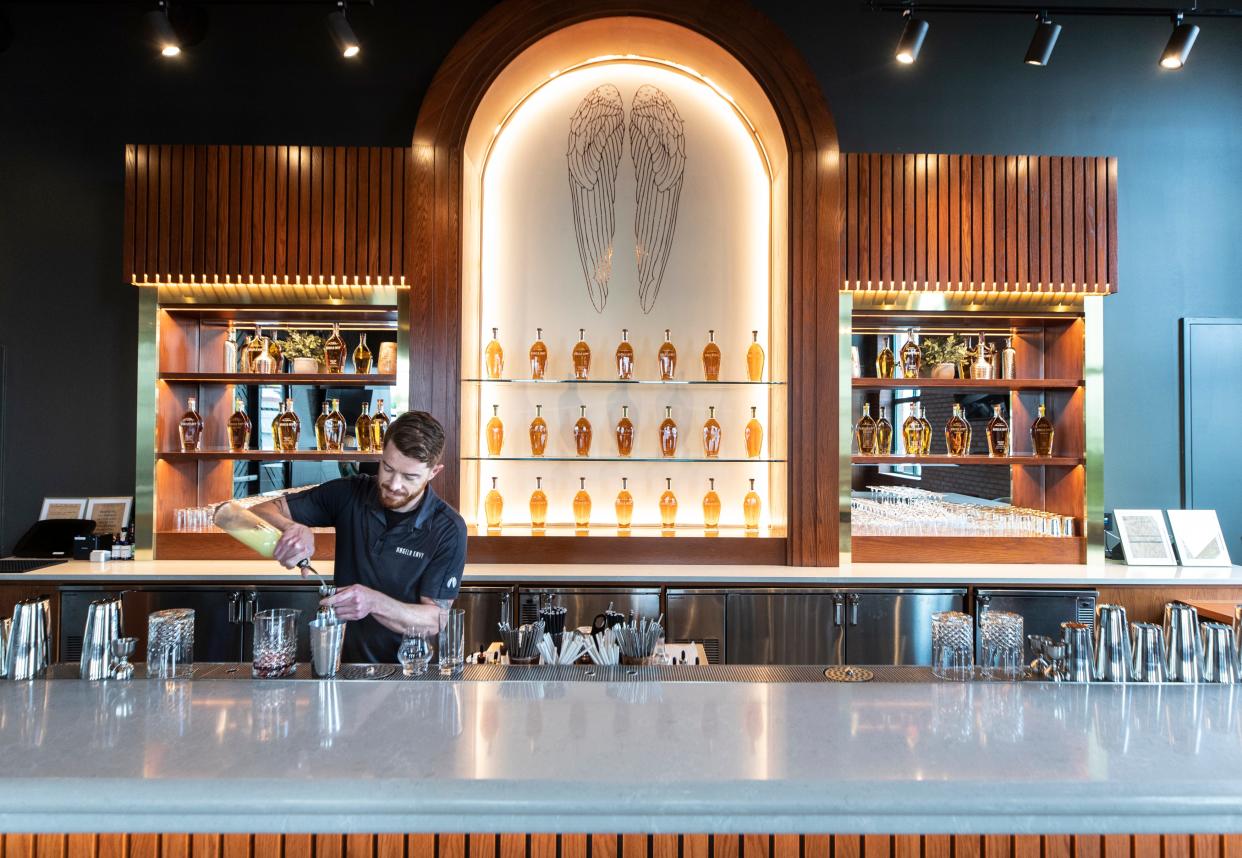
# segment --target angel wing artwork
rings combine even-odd
[[[656,302],[673,243],[686,162],[684,122],[671,98],[661,90],[651,85],[642,85],[636,93],[630,111],[630,148],[637,182],[635,227],[636,255],[639,277],[639,298],[643,313],[649,313]]]
[[[615,200],[617,173],[622,151],[624,132],[623,102],[619,90],[613,84],[604,84],[594,89],[583,98],[571,119],[568,140],[568,175],[576,236],[583,273],[590,299],[597,312],[602,312],[606,304],[612,268],[613,244],[615,232]]]

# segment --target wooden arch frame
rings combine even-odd
[[[507,0],[490,11],[463,36],[442,64],[423,99],[413,137],[412,163],[406,186],[407,209],[414,216],[407,228],[406,282],[410,285],[410,406],[449,418],[442,495],[456,504],[460,474],[459,433],[463,266],[469,264],[462,251],[463,226],[466,216],[463,181],[467,140],[476,111],[501,73],[533,45],[571,25],[611,18],[656,21],[699,34],[739,62],[766,96],[783,132],[788,158],[788,281],[789,333],[788,532],[783,559],[789,565],[836,566],[838,557],[838,306],[841,272],[839,148],[834,124],[814,76],[800,54],[774,24],[741,0]],[[696,551],[695,540],[628,540],[631,545],[651,542],[664,562],[710,562],[729,550]],[[533,560],[514,555],[512,561]]]

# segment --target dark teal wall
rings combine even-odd
[[[365,45],[362,63],[348,65],[333,55],[317,7],[212,7],[208,40],[174,66],[152,57],[139,40],[139,21],[129,4],[14,5],[7,9],[17,32],[15,44],[0,57],[0,342],[7,349],[3,403],[3,515],[0,550],[7,550],[34,517],[44,494],[132,494],[136,300],[121,279],[122,145],[127,142],[352,144],[408,145],[422,94],[446,51],[490,3],[381,3],[354,16]],[[1161,72],[1155,61],[1169,29],[1161,20],[1068,20],[1050,67],[1035,70],[1020,63],[1032,24],[1020,18],[934,18],[922,58],[913,68],[899,67],[890,59],[900,22],[844,1],[759,3],[803,51],[821,81],[845,150],[1117,155],[1120,165],[1120,294],[1106,300],[1107,506],[1177,507],[1179,500],[1177,318],[1242,314],[1242,102],[1242,21],[1207,22],[1189,63],[1181,73]]]

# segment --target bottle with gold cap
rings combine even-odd
[[[498,530],[501,526],[503,507],[503,499],[497,488],[497,477],[492,476],[492,487],[485,497],[484,508],[488,531]]]
[[[715,417],[715,406],[709,406],[709,418],[704,423],[702,432],[704,455],[708,458],[715,458],[719,456],[722,440],[722,427]]]
[[[748,382],[761,382],[765,359],[765,354],[763,348],[758,342],[758,330],[753,330],[752,335],[752,342],[747,349],[746,360]]]
[[[925,456],[930,454],[933,431],[932,427],[926,416],[927,411],[926,406],[921,404],[919,410],[919,420],[921,428],[921,437],[920,454]]]
[[[325,449],[336,452],[343,450],[347,423],[339,408],[340,399],[335,398],[331,399],[331,411],[325,424],[324,431]]]
[[[1053,446],[1055,431],[1053,423],[1047,415],[1045,404],[1040,403],[1038,407],[1038,415],[1031,427],[1031,438],[1034,455],[1038,457],[1051,457],[1053,452]]]
[[[1008,422],[1002,417],[1002,405],[998,403],[993,405],[993,416],[989,420],[986,426],[986,435],[989,451],[989,456],[1002,457],[1009,455],[1010,447],[1010,430]]]
[[[864,402],[862,414],[855,427],[855,437],[858,453],[865,456],[876,455],[877,441],[876,420],[870,415],[870,403]]]
[[[662,457],[670,458],[675,456],[678,438],[678,426],[671,416],[671,406],[666,406],[666,416],[659,426],[659,438]]]
[[[386,433],[390,421],[385,409],[383,399],[377,399],[376,410],[371,420],[372,451],[377,452],[382,452]]]
[[[282,452],[293,452],[297,450],[300,433],[300,420],[295,412],[292,398],[285,398],[283,410],[273,421],[272,427],[275,450]]]
[[[545,528],[548,505],[548,499],[541,486],[541,477],[536,476],[536,488],[530,496],[529,507],[532,529],[536,531],[541,531]]]
[[[918,378],[920,373],[922,357],[921,347],[914,340],[913,329],[908,329],[906,342],[901,348],[899,354],[903,378]]]
[[[244,400],[238,395],[235,399],[235,410],[228,420],[227,429],[229,448],[233,453],[248,450],[249,442],[252,429],[251,421],[245,411]]]
[[[580,488],[573,498],[572,507],[576,526],[580,531],[589,527],[592,503],[589,493],[585,490],[585,478],[580,477]]]
[[[627,478],[623,477],[621,490],[617,494],[614,505],[618,529],[627,530],[631,527],[634,502],[632,494],[628,491]]]
[[[366,332],[361,332],[359,342],[352,354],[352,359],[354,367],[354,372],[358,374],[369,374],[371,370],[373,359],[373,355],[367,344],[366,337]]]
[[[948,456],[964,456],[969,454],[971,437],[971,427],[968,421],[964,418],[960,403],[954,403],[953,412],[945,427],[944,431]]]
[[[634,350],[628,339],[628,329],[623,329],[621,341],[617,347],[615,354],[617,367],[618,379],[623,380],[629,380],[633,378],[634,358]]]
[[[882,379],[893,378],[895,370],[896,364],[893,352],[890,346],[889,338],[885,336],[883,347],[879,353],[876,360],[877,377]]]
[[[761,499],[754,489],[755,481],[752,477],[749,481],[750,489],[743,499],[743,516],[745,528],[748,532],[758,531],[761,512]]]
[[[709,340],[702,351],[702,360],[705,380],[714,382],[719,380],[721,360],[721,351],[714,339],[714,330],[709,330]]]
[[[204,421],[197,409],[197,397],[191,396],[187,398],[187,409],[178,422],[178,435],[181,452],[194,452],[199,450],[203,442],[204,426]]]
[[[574,347],[572,351],[572,358],[574,378],[578,380],[588,380],[591,360],[591,350],[585,339],[585,330],[580,328],[580,340]]]
[[[634,435],[634,426],[628,415],[628,406],[622,406],[622,416],[618,421],[615,428],[615,433],[618,455],[622,457],[628,457],[632,454]]]
[[[548,357],[548,351],[546,345],[542,339],[542,329],[537,327],[537,339],[532,345],[529,351],[529,357],[531,369],[531,379],[544,379]]]
[[[340,333],[340,324],[334,321],[332,333],[324,344],[324,359],[326,372],[335,374],[344,372],[346,356],[346,344]]]
[[[751,418],[745,425],[744,436],[747,458],[758,458],[761,452],[763,437],[763,426],[757,418],[757,407],[751,406]]]
[[[503,371],[504,361],[503,349],[498,341],[498,328],[492,328],[492,340],[485,346],[485,371],[489,379],[500,379]]]
[[[591,424],[585,415],[586,405],[580,405],[580,416],[573,426],[573,434],[577,456],[589,456],[593,433]]]
[[[910,413],[902,424],[902,433],[905,455],[912,456],[920,456],[922,449],[922,425],[918,415],[919,407],[917,403],[911,409]]]
[[[504,434],[504,429],[502,420],[498,417],[498,405],[493,404],[493,414],[486,426],[486,439],[489,455],[494,456],[499,456],[502,450]]]
[[[707,530],[713,531],[718,529],[721,511],[721,501],[714,489],[714,478],[709,478],[709,489],[703,499],[702,504],[704,519],[704,525]]]
[[[671,488],[671,478],[666,478],[666,489],[659,498],[659,505],[662,527],[666,531],[670,531],[675,528],[675,524],[678,505],[677,499]]]
[[[529,439],[532,456],[544,456],[548,439],[548,427],[546,421],[541,415],[541,404],[536,404],[536,415],[529,425]]]
[[[329,449],[326,438],[326,427],[330,414],[330,402],[326,399],[322,404],[321,413],[316,419],[314,425],[316,449],[321,451],[325,451]]]
[[[887,419],[885,406],[881,405],[879,409],[879,416],[876,422],[876,454],[886,456],[892,454],[892,446],[893,428],[891,422]]]
[[[361,412],[355,423],[355,439],[360,452],[372,452],[373,448],[373,438],[371,425],[372,419],[370,415],[370,403],[364,400],[361,404]]]
[[[669,381],[674,379],[677,361],[677,351],[670,340],[671,330],[665,329],[665,342],[659,348],[657,357],[661,380]]]
[[[268,344],[268,352],[272,362],[271,372],[279,374],[283,371],[284,363],[284,348],[283,344],[279,339],[279,329],[273,329],[271,337]]]

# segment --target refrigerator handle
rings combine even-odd
[[[243,615],[243,622],[252,623],[258,606],[258,593],[255,591],[250,591],[246,593],[245,604],[245,609]]]
[[[987,612],[991,599],[991,594],[976,594],[976,601],[977,609],[976,613],[978,618],[980,618]]]
[[[848,593],[849,615],[849,625],[854,626],[858,625],[859,609],[859,605],[861,598],[860,594],[856,593]]]
[[[833,622],[834,626],[841,626],[845,624],[844,611],[844,606],[845,598],[843,594],[832,594],[833,608]]]
[[[228,623],[235,624],[241,622],[241,593],[235,591],[229,596],[228,613]]]

